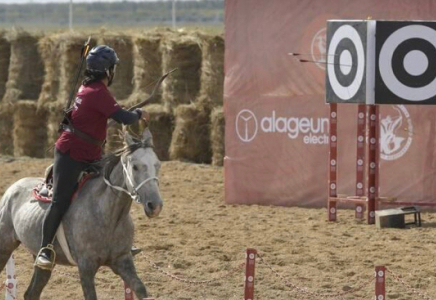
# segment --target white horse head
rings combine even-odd
[[[144,211],[148,217],[154,217],[158,216],[162,209],[163,203],[159,190],[159,172],[161,164],[153,148],[153,139],[151,133],[147,127],[143,133],[142,138],[139,139],[132,136],[127,132],[125,134],[125,142],[128,150],[121,156],[120,161],[122,165],[127,188],[133,199],[144,206]]]

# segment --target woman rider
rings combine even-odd
[[[62,218],[70,206],[71,199],[80,174],[91,162],[101,159],[102,145],[106,137],[107,123],[109,118],[126,125],[135,123],[143,117],[146,117],[146,112],[139,109],[130,112],[120,107],[108,89],[114,78],[116,66],[119,60],[114,50],[106,45],[100,45],[92,49],[86,59],[86,65],[85,76],[76,98],[70,120],[70,124],[74,129],[75,133],[68,129],[67,125],[55,144],[53,174],[53,197],[52,202],[46,214],[43,224],[43,233],[41,249],[36,259],[35,266],[45,269],[51,269],[53,265],[50,248]]]

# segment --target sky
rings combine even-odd
[[[69,0],[0,0],[0,3],[5,4],[16,4],[35,3],[68,3],[71,1]],[[120,2],[124,0],[122,0],[73,0],[73,2]],[[147,1],[160,1],[158,0],[127,0],[130,1],[140,2]],[[181,0],[176,0],[179,1]]]

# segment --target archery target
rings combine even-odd
[[[365,103],[366,61],[366,37],[367,33],[365,21],[329,21],[327,27],[326,90],[326,102],[331,103]]]
[[[408,22],[386,21],[377,21],[376,50],[376,69],[375,104],[436,104],[436,22]]]

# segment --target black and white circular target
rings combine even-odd
[[[364,22],[342,22],[336,21],[328,23],[328,48],[327,53],[326,96],[327,102],[348,102],[352,103],[359,102],[365,102],[365,98],[362,94],[362,88],[365,82],[366,32],[366,28]]]
[[[375,93],[376,103],[383,104],[436,104],[436,26],[434,22],[396,22],[382,21],[377,23],[376,51],[377,59],[376,89]]]

